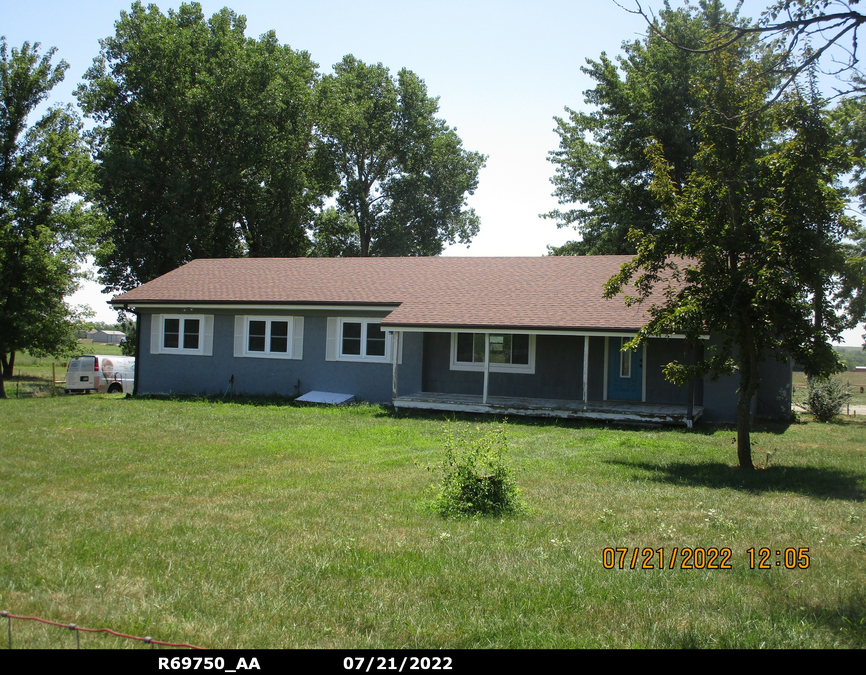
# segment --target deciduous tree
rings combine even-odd
[[[266,256],[306,255],[309,245],[307,231],[324,195],[334,189],[327,165],[318,161],[314,136],[316,66],[307,54],[279,44],[273,31],[255,39],[245,37],[245,18],[225,8],[206,21],[199,3],[185,4],[164,16],[154,4],[145,8],[138,2],[116,22],[116,34],[100,42],[102,47],[77,94],[84,111],[99,123],[96,131],[99,186],[96,196],[113,223],[97,254],[102,281],[111,289],[125,290],[171,270],[195,257]]]
[[[39,119],[33,120],[37,107],[63,78],[67,65],[64,61],[52,66],[53,48],[40,57],[38,43],[8,50],[5,39],[0,37],[0,354],[3,364],[0,374],[0,398],[5,397],[3,378],[11,371],[16,351],[26,349],[33,353],[59,353],[75,347],[73,331],[82,317],[66,304],[63,298],[75,290],[80,278],[79,265],[90,248],[100,222],[84,199],[92,187],[92,164],[88,147],[82,139],[80,121],[70,107],[52,107]]]
[[[844,312],[846,299],[843,286],[847,255],[845,239],[855,226],[844,213],[847,198],[838,178],[851,165],[842,143],[835,137],[821,101],[814,91],[791,90],[780,104],[764,108],[776,85],[761,63],[740,57],[734,45],[708,56],[715,76],[698,91],[703,111],[695,118],[698,148],[693,169],[680,181],[657,141],[648,149],[653,171],[652,190],[664,210],[665,226],[648,232],[633,229],[629,236],[638,253],[609,284],[608,293],[617,293],[636,280],[638,290],[631,302],[646,300],[657,286],[668,284],[664,301],[651,308],[651,319],[633,342],[637,345],[649,336],[679,333],[694,341],[705,332],[723,336],[723,342],[696,365],[670,363],[665,375],[682,384],[692,377],[737,372],[740,380],[737,409],[738,457],[741,468],[752,468],[750,436],[750,404],[760,384],[759,363],[775,354],[790,356],[815,375],[833,372],[839,364],[829,342],[851,323]]]
[[[763,105],[770,104],[779,98],[788,86],[795,85],[801,75],[821,69],[823,73],[839,76],[841,85],[840,92],[863,91],[864,79],[859,63],[859,30],[866,22],[866,14],[859,10],[860,0],[774,0],[756,23],[737,23],[722,21],[714,38],[699,45],[682,43],[676,35],[669,33],[656,19],[651,10],[646,11],[638,0],[634,0],[632,13],[639,14],[646,20],[650,31],[683,51],[705,54],[723,50],[736,43],[757,38],[772,46],[777,58],[774,69],[779,76],[775,81],[774,92]],[[719,0],[701,0],[702,5],[717,4]]]
[[[644,39],[623,43],[624,55],[611,60],[604,52],[597,61],[589,60],[582,70],[595,81],[595,87],[585,92],[585,103],[595,109],[587,113],[566,108],[568,118],[555,118],[561,146],[548,157],[557,168],[552,180],[559,203],[565,207],[544,215],[561,227],[576,227],[581,238],[549,251],[554,255],[633,254],[635,248],[626,235],[633,230],[649,232],[663,224],[665,215],[648,189],[652,181],[651,165],[645,151],[648,139],[657,138],[676,180],[682,180],[693,168],[697,142],[694,124],[699,111],[696,86],[707,75],[707,59],[678,48],[671,42],[698,47],[723,23],[739,24],[736,14],[729,14],[716,2],[697,9],[690,7],[674,10],[667,8],[659,14],[659,32],[651,32]]]
[[[402,69],[394,79],[382,64],[367,65],[350,55],[334,66],[335,73],[324,77],[321,83],[323,113],[320,128],[338,172],[340,183],[337,199],[338,209],[356,222],[360,255],[438,255],[445,245],[456,242],[468,243],[478,231],[479,222],[474,210],[466,206],[466,195],[472,195],[478,184],[478,172],[484,166],[485,156],[464,149],[456,131],[436,116],[438,105],[437,99],[429,97],[424,82],[411,71]]]

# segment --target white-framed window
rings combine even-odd
[[[379,320],[346,318],[339,321],[339,339],[338,360],[365,360],[386,362],[390,360],[390,338],[386,331],[382,331]]]
[[[326,360],[377,362],[384,363],[391,363],[391,335],[389,331],[381,329],[381,318],[346,318],[330,317],[328,321],[328,329],[326,351]]]
[[[152,316],[151,335],[151,353],[194,355],[204,355],[208,356],[212,354],[213,327],[213,315],[183,314],[156,314]]]
[[[244,357],[299,360],[303,358],[303,317],[285,316],[269,316],[237,315],[235,318],[234,357]]]
[[[535,352],[536,336],[524,334],[490,333],[489,368],[490,372],[510,372],[530,374],[535,373]],[[459,333],[452,333],[451,348],[451,362],[450,366],[452,370],[471,370],[480,371],[485,369],[485,333]]]

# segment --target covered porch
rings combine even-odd
[[[420,392],[410,395],[397,396],[392,400],[396,409],[435,410],[458,412],[495,414],[505,416],[518,415],[567,419],[582,419],[621,422],[626,423],[691,425],[703,415],[703,406],[694,406],[690,420],[687,405],[663,404],[622,401],[590,401],[502,396],[488,396],[485,403],[483,395],[455,394]]]

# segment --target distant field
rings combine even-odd
[[[507,428],[512,460],[531,512],[513,519],[443,520],[424,507],[439,474],[424,469],[440,462],[448,422],[437,415],[402,416],[376,406],[320,407],[231,402],[130,399],[117,395],[0,400],[0,607],[14,613],[208,647],[281,648],[575,648],[583,647],[710,648],[865,648],[866,637],[866,424],[858,420],[759,427],[753,435],[756,472],[735,469],[735,432],[728,428],[665,429],[511,420]],[[70,631],[13,621],[15,647],[74,647]],[[729,569],[710,569],[703,551],[682,569],[683,549],[730,549]],[[109,638],[82,635],[82,647],[141,646]],[[469,417],[473,429],[486,430],[495,420]],[[665,569],[658,569],[658,550],[664,553]],[[754,569],[764,557],[769,569]]]
[[[853,394],[851,402],[851,406],[866,406],[866,372],[844,372],[840,376],[850,387]],[[806,387],[806,378],[803,372],[794,372],[793,376],[794,396],[795,400],[803,398]],[[863,412],[858,412],[857,415],[863,415]]]
[[[866,366],[866,352],[860,347],[835,347],[836,350],[846,362],[849,368],[853,368],[855,366]]]

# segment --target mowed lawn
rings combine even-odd
[[[530,513],[507,519],[443,520],[424,506],[437,475],[424,468],[440,461],[447,422],[442,416],[397,416],[375,405],[329,408],[194,401],[127,399],[120,395],[0,400],[0,610],[206,647],[340,648],[801,647],[866,647],[866,424],[856,419],[829,425],[810,422],[761,429],[754,435],[757,470],[750,475],[735,469],[734,431],[710,427],[696,429],[634,428],[508,420],[510,452]],[[667,569],[674,547],[731,548],[730,569]],[[71,631],[13,620],[14,647],[73,647]],[[630,568],[634,548],[664,549],[666,569],[652,569]],[[137,647],[141,644],[84,634],[82,647]],[[604,548],[627,548],[624,569],[604,569]],[[770,548],[769,570],[750,569],[748,549]],[[785,569],[785,548],[808,555],[809,569]],[[480,418],[468,420],[482,432],[496,421]]]

